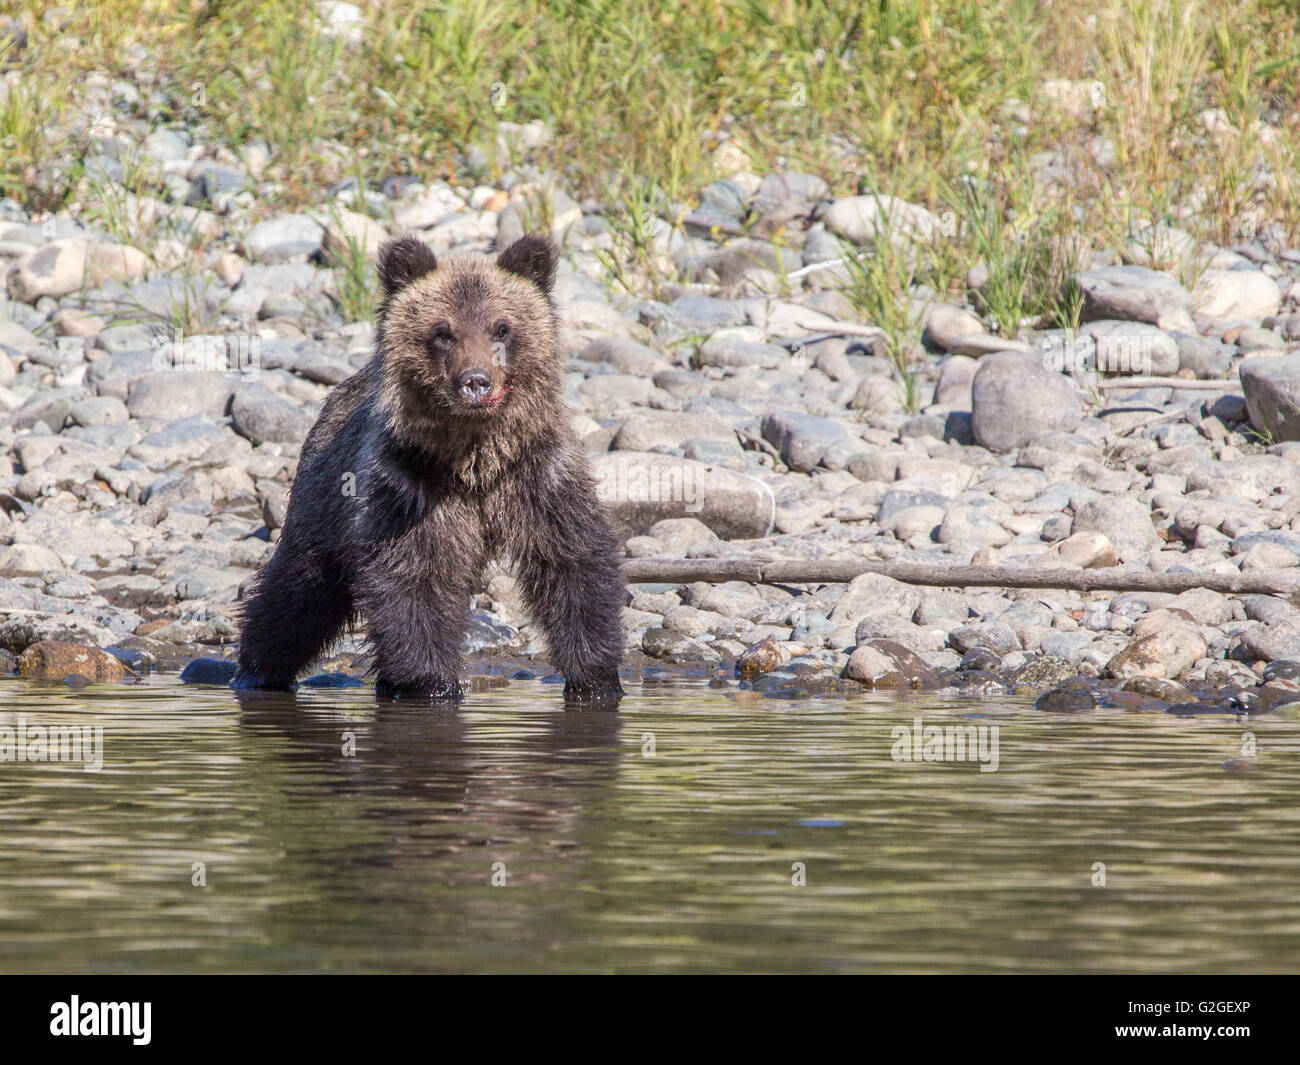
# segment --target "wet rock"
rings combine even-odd
[[[1262,684],[1255,693],[1262,707],[1267,710],[1289,703],[1300,702],[1300,682],[1280,679],[1271,679]]]
[[[1199,699],[1174,704],[1168,707],[1166,713],[1177,716],[1184,717],[1223,715],[1240,715],[1243,711],[1231,700],[1224,701],[1208,699]]]
[[[913,652],[890,640],[879,639],[855,648],[841,676],[874,690],[925,689],[937,687],[941,683],[938,674]]]
[[[234,676],[237,670],[237,663],[231,660],[210,658],[197,658],[188,663],[180,674],[181,683],[226,686]]]
[[[1193,700],[1192,694],[1186,687],[1168,679],[1159,677],[1143,675],[1130,678],[1122,686],[1122,690],[1137,693],[1169,704]]]
[[[982,647],[975,647],[965,653],[958,668],[960,672],[980,671],[995,672],[1002,667],[1002,658],[989,649]]]
[[[1186,672],[1199,659],[1205,657],[1207,649],[1204,639],[1190,627],[1172,626],[1133,638],[1127,646],[1107,663],[1105,671],[1107,676],[1125,680],[1138,676],[1176,678]]]
[[[40,641],[30,645],[18,656],[18,675],[33,679],[60,680],[77,673],[93,682],[109,682],[123,680],[126,671],[118,659],[97,647],[54,641]]]
[[[1062,688],[1058,687],[1042,694],[1035,702],[1035,709],[1047,713],[1076,713],[1090,711],[1098,707],[1098,699],[1092,691],[1082,688]]]
[[[1262,678],[1265,683],[1277,680],[1294,682],[1300,685],[1300,661],[1284,660],[1272,661],[1263,671]]]
[[[1014,684],[1040,688],[1058,684],[1076,677],[1079,669],[1064,657],[1045,654],[1030,659],[1013,674],[1012,680]]]
[[[1097,706],[1101,708],[1122,710],[1132,713],[1158,712],[1167,710],[1168,704],[1165,700],[1128,690],[1104,690],[1096,693]]]
[[[362,687],[363,683],[360,679],[341,672],[315,674],[306,678],[299,683],[299,688],[325,688],[336,689]]]
[[[736,675],[747,679],[776,669],[787,660],[788,655],[774,638],[768,637],[750,646],[736,660]]]
[[[665,628],[651,628],[646,630],[642,642],[642,648],[649,656],[673,663],[706,663],[720,661],[721,656],[706,645],[696,640]]]
[[[1258,693],[1244,690],[1238,690],[1226,694],[1218,700],[1219,705],[1234,713],[1249,715],[1258,714],[1266,710]]]

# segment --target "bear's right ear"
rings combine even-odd
[[[555,245],[549,238],[535,234],[526,234],[518,239],[501,252],[497,259],[497,265],[501,268],[533,282],[544,293],[549,294],[554,281],[558,257]]]
[[[415,236],[405,235],[386,242],[380,247],[377,257],[377,268],[380,281],[386,295],[393,295],[415,280],[435,270],[437,266],[436,256],[424,241]]]

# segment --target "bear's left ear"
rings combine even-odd
[[[380,281],[385,293],[390,296],[418,278],[434,271],[437,267],[436,256],[427,244],[419,238],[411,235],[405,235],[385,242],[380,248],[377,257],[377,267]]]
[[[528,234],[518,239],[499,254],[496,264],[501,268],[533,282],[546,294],[550,293],[554,280],[558,257],[556,246],[548,237],[532,234]]]

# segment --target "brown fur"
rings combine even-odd
[[[561,398],[561,359],[556,316],[549,295],[555,264],[554,248],[542,238],[524,237],[494,259],[466,256],[439,263],[424,244],[411,236],[385,244],[378,263],[385,293],[373,361],[333,391],[304,444],[280,543],[245,605],[237,687],[282,689],[358,613],[367,620],[375,650],[380,693],[455,698],[469,597],[487,560],[501,556],[514,562],[525,598],[545,632],[571,698],[600,698],[621,695],[617,672],[622,649],[621,608],[624,597],[617,548],[596,498],[582,448],[568,427]],[[351,476],[356,494],[341,490]]]

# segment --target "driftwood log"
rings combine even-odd
[[[1125,389],[1136,389],[1156,387],[1180,390],[1239,390],[1242,386],[1238,380],[1228,379],[1201,380],[1170,377],[1147,377],[1133,376],[1109,378],[1096,382],[1094,386],[1100,390]]]
[[[1300,594],[1300,570],[1262,570],[1237,573],[1187,572],[1155,573],[1119,567],[1084,569],[986,566],[838,560],[660,559],[631,559],[623,562],[623,578],[630,584],[741,581],[751,583],[786,584],[820,584],[848,582],[861,575],[871,573],[889,577],[904,583],[945,587],[984,587],[1167,592],[1174,593],[1200,588],[1231,594]]]

